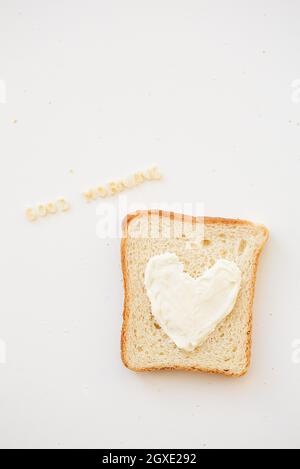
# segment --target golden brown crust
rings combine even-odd
[[[256,277],[260,256],[269,237],[269,231],[264,225],[257,225],[249,221],[237,219],[231,219],[216,217],[202,217],[184,216],[186,221],[196,223],[204,220],[204,224],[215,224],[240,225],[258,227],[262,229],[264,233],[264,241],[261,246],[257,251],[254,264],[255,266],[253,273],[251,285],[251,299],[248,312],[249,321],[247,334],[248,338],[246,348],[246,357],[247,361],[245,369],[240,373],[233,373],[229,371],[214,369],[216,370],[193,367],[175,366],[166,367],[164,366],[157,366],[150,368],[137,368],[133,367],[127,362],[126,353],[126,335],[128,320],[128,312],[126,307],[127,303],[127,293],[126,256],[126,248],[127,230],[131,221],[137,218],[150,214],[156,214],[162,217],[171,217],[174,219],[182,219],[183,215],[171,212],[156,210],[150,211],[140,211],[127,215],[123,222],[123,237],[121,243],[121,261],[123,274],[124,290],[125,293],[123,315],[123,322],[121,336],[121,356],[124,366],[133,371],[138,372],[169,371],[175,370],[180,371],[190,371],[213,374],[219,374],[231,377],[240,377],[244,375],[248,372],[250,366],[251,356],[252,330],[253,320],[253,316],[252,312],[255,292]]]

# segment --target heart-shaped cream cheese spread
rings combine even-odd
[[[184,267],[175,253],[166,253],[149,259],[145,272],[145,285],[151,304],[152,314],[162,329],[174,342],[178,348],[188,351],[192,351],[204,341],[210,333],[214,331],[218,324],[232,312],[237,299],[241,284],[241,271],[235,263],[222,259],[217,261],[213,267],[208,270],[200,277],[196,279],[184,272]]]

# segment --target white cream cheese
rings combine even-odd
[[[192,351],[201,344],[223,319],[232,312],[237,299],[241,284],[241,272],[235,263],[225,260],[218,260],[213,267],[208,270],[200,277],[195,279],[186,273],[176,254],[166,253],[149,259],[145,272],[145,286],[151,303],[152,313],[157,322],[166,334],[174,341],[178,348],[188,351]]]

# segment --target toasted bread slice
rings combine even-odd
[[[268,238],[268,230],[263,226],[246,221],[217,218],[193,218],[167,212],[138,212],[127,217],[123,226],[124,234],[121,250],[125,292],[123,323],[121,345],[123,361],[126,367],[134,371],[175,370],[197,371],[223,374],[231,376],[241,376],[246,373],[250,365],[252,318],[252,311],[257,269],[260,254]],[[151,257],[166,252],[174,252],[183,264],[186,272],[196,279],[219,259],[226,259],[236,263],[242,274],[242,283],[238,298],[233,310],[207,338],[205,342],[191,352],[179,349],[157,324],[151,312],[151,307],[144,284],[144,276],[147,263]],[[202,227],[203,236],[193,235],[196,227]]]

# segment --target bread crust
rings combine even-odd
[[[243,377],[248,371],[250,366],[251,358],[252,333],[253,323],[253,308],[255,289],[257,271],[260,257],[264,247],[269,237],[269,230],[263,225],[258,225],[250,221],[217,217],[197,217],[158,210],[152,210],[150,211],[138,211],[127,215],[123,221],[123,236],[121,242],[121,262],[123,275],[124,293],[123,322],[121,336],[121,356],[124,366],[132,371],[138,372],[169,371],[177,370],[178,371],[189,371],[213,374],[219,374],[231,377]],[[129,312],[127,308],[128,293],[127,289],[126,254],[127,228],[132,221],[137,218],[150,215],[148,214],[157,215],[160,217],[171,217],[175,220],[182,220],[183,215],[185,220],[194,223],[204,222],[204,224],[221,224],[237,226],[250,226],[260,228],[264,235],[264,241],[258,250],[254,262],[254,269],[251,281],[251,297],[248,310],[248,323],[246,353],[246,367],[239,373],[234,373],[229,371],[216,369],[208,369],[197,367],[173,366],[157,366],[149,368],[137,368],[130,365],[127,360],[126,355],[126,335],[128,323]]]

